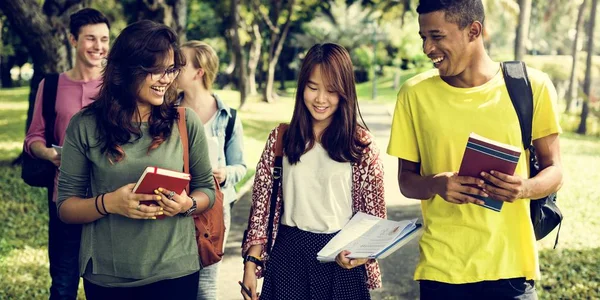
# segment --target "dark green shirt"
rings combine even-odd
[[[168,217],[161,220],[146,220],[132,219],[116,214],[110,214],[93,222],[83,225],[79,263],[80,275],[98,285],[112,287],[128,287],[139,286],[162,280],[176,278],[194,273],[200,269],[193,218],[180,216]],[[59,209],[64,200],[74,196],[84,198],[114,191],[127,184],[136,182],[146,167],[151,166],[174,170],[183,170],[183,149],[175,120],[171,136],[156,149],[148,151],[151,140],[146,122],[141,124],[142,137],[122,146],[125,153],[124,159],[117,163],[111,163],[105,154],[101,153],[97,138],[95,117],[80,112],[73,117],[68,127],[62,153],[58,189],[57,205]],[[205,192],[208,196],[212,207],[215,194],[211,168],[203,125],[197,115],[191,109],[186,109],[186,114],[190,153],[191,190]]]

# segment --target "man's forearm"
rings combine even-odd
[[[427,200],[432,198],[436,194],[434,191],[435,178],[432,176],[422,176],[418,174],[410,172],[401,172],[398,179],[401,193],[408,198],[423,200]]]
[[[539,199],[544,197],[559,190],[562,185],[563,181],[562,168],[558,165],[553,165],[545,168],[539,173],[534,177],[527,180],[527,185],[526,192],[523,198],[535,199]]]
[[[31,153],[37,158],[40,159],[49,160],[48,149],[43,142],[39,141],[34,141],[30,146]]]

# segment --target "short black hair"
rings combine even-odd
[[[485,14],[483,4],[481,0],[420,0],[417,10],[417,14],[425,14],[438,11],[443,11],[445,14],[446,21],[457,24],[461,30],[463,29],[475,21],[479,21],[483,26],[485,18]]]
[[[105,23],[110,30],[110,23],[108,19],[99,11],[95,9],[91,8],[85,8],[73,13],[70,17],[70,22],[69,26],[70,28],[70,32],[74,37],[77,40],[81,27],[88,25],[98,24]]]

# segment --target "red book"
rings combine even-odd
[[[183,172],[174,171],[155,167],[147,167],[142,174],[133,189],[133,192],[139,194],[154,194],[154,191],[160,187],[174,192],[180,195],[191,180],[191,175]],[[148,205],[153,204],[158,205],[157,201],[140,201],[140,204]],[[161,219],[166,216],[161,215],[156,218]]]
[[[460,176],[481,177],[481,172],[489,172],[493,170],[501,172],[506,174],[513,175],[521,154],[521,149],[517,147],[499,142],[471,133],[468,140],[458,174]],[[491,209],[495,211],[500,211],[504,202],[487,197],[474,196],[485,202],[484,207]]]

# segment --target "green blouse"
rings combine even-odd
[[[191,274],[200,269],[194,223],[191,217],[176,216],[158,220],[146,220],[132,219],[116,214],[110,214],[91,223],[83,224],[79,262],[80,275],[95,284],[108,287],[136,287],[163,280],[176,278]],[[84,110],[73,117],[68,127],[63,147],[59,178],[57,206],[60,210],[61,203],[72,196],[84,198],[114,191],[127,184],[136,182],[146,167],[151,166],[175,170],[183,170],[183,150],[176,121],[172,125],[172,135],[157,148],[148,152],[151,139],[148,133],[148,123],[141,123],[142,137],[122,146],[126,156],[119,163],[110,163],[105,154],[101,153],[97,138],[95,117],[83,114]],[[214,202],[215,191],[203,125],[197,115],[191,109],[186,109],[186,115],[189,143],[190,172],[192,176],[190,184],[192,191],[201,191],[209,196],[211,208]]]

